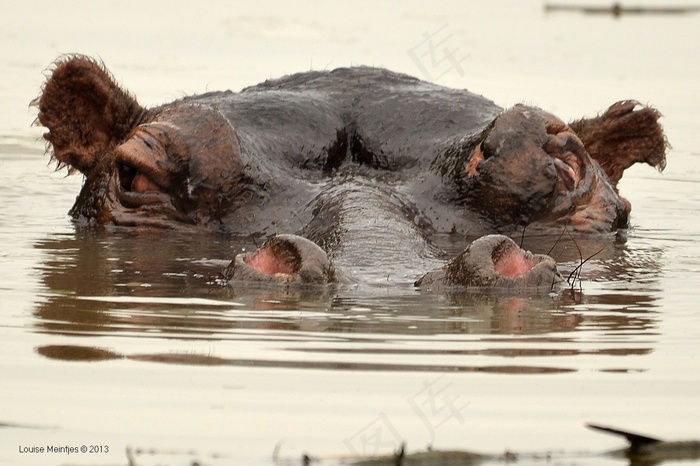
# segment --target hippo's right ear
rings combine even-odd
[[[120,88],[103,65],[90,58],[83,56],[68,56],[55,62],[52,73],[43,87],[40,95],[31,104],[39,108],[37,122],[50,130],[43,135],[52,148],[53,157],[58,160],[59,167],[68,166],[69,171],[76,169],[87,174],[99,160],[100,156],[110,148],[126,139],[131,130],[145,118],[146,112],[130,94]]]

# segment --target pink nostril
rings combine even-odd
[[[522,250],[512,249],[509,252],[503,255],[494,263],[494,267],[497,272],[504,276],[512,278],[523,275],[531,270],[539,261],[533,257],[524,254]]]

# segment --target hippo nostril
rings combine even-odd
[[[271,275],[280,274],[287,275],[297,273],[301,266],[301,258],[299,252],[290,242],[278,240],[273,238],[253,254],[244,258],[244,262],[254,269],[264,274]]]
[[[506,277],[512,278],[521,276],[531,271],[533,267],[539,263],[539,260],[532,255],[529,251],[525,251],[517,247],[513,247],[512,243],[504,242],[495,247],[492,253],[492,258],[496,272]]]

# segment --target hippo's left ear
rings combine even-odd
[[[635,101],[622,101],[612,105],[600,116],[588,119],[582,119],[569,124],[572,129],[582,141],[588,153],[599,163],[615,187],[621,178],[624,170],[636,163],[646,163],[662,171],[666,163],[666,151],[669,146],[661,126],[657,120],[662,116],[657,110],[642,105]]]
[[[125,139],[130,132],[144,117],[146,112],[133,97],[119,87],[103,66],[92,59],[84,56],[70,56],[58,60],[55,64],[52,74],[44,85],[40,96],[31,103],[39,108],[38,123],[50,130],[43,137],[52,145],[53,155],[58,161],[60,167],[66,165],[70,171],[75,168],[87,174],[95,165],[104,152]]]

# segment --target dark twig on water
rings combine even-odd
[[[565,226],[563,231],[566,232],[576,248],[578,252],[579,258],[579,265],[573,269],[573,270],[568,276],[566,280],[571,289],[572,293],[574,290],[574,286],[577,281],[579,284],[579,291],[582,291],[581,282],[580,278],[582,270],[583,265],[591,259],[601,253],[605,248],[604,246],[599,250],[584,259],[583,254],[580,248],[573,235],[569,231]]]
[[[603,247],[596,252],[592,254],[585,259],[581,260],[580,264],[575,268],[567,278],[567,282],[573,290],[573,286],[576,281],[580,282],[580,277],[582,268],[584,264],[594,257],[601,253],[605,248]],[[575,275],[573,282],[572,281],[572,277]]]
[[[690,14],[700,12],[700,7],[696,6],[624,6],[620,3],[614,3],[609,6],[579,5],[553,4],[545,3],[544,8],[545,12],[578,12],[586,14],[608,14],[616,17],[633,14],[634,15],[648,14],[659,15],[675,15]]]
[[[551,254],[554,249],[559,243],[565,232],[567,232],[567,231],[566,227],[564,227],[561,232],[559,236],[546,255],[550,255],[551,257]]]
[[[394,466],[402,466],[404,461],[405,455],[405,449],[406,445],[405,442],[402,442],[399,448],[396,452],[394,458]]]

